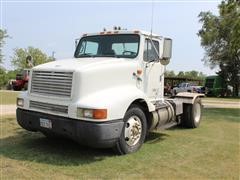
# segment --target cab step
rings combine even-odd
[[[168,129],[172,127],[177,125],[179,123],[175,122],[173,122],[160,126],[158,126],[157,129],[162,130]]]

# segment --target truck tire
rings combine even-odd
[[[22,89],[16,86],[13,86],[13,90],[16,91],[20,91]]]
[[[115,150],[118,153],[122,155],[132,153],[138,151],[144,142],[146,136],[147,128],[147,124],[146,117],[142,109],[135,105],[131,107],[130,108],[126,113],[123,120],[124,121],[124,125],[119,140],[116,145]]]
[[[173,96],[175,96],[177,93],[175,89],[173,92]]]
[[[183,104],[183,115],[181,125],[182,125],[187,128],[197,128],[200,124],[201,118],[201,114],[202,108],[201,99],[197,97],[193,104]]]
[[[25,83],[24,86],[24,90],[27,90],[28,88],[28,83]]]

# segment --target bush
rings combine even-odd
[[[9,80],[13,79],[17,79],[16,78],[17,71],[16,70],[12,70],[7,72],[4,68],[0,67],[0,89],[6,89],[6,88],[8,84]]]
[[[7,81],[7,77],[5,69],[4,70],[1,66],[0,69],[0,89],[1,89],[6,85]]]

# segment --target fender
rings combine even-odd
[[[205,96],[204,94],[194,93],[184,92],[180,92],[182,93],[178,93],[175,97],[175,99],[176,99],[182,102],[182,103],[189,104],[194,104],[195,99],[199,97],[205,97]]]
[[[121,119],[123,118],[128,108],[134,100],[141,99],[145,101],[148,107],[149,111],[153,111],[155,110],[155,106],[150,102],[142,91],[135,87],[130,85],[127,86],[116,87],[102,90],[101,90],[92,94],[90,94],[77,102],[77,106],[79,107],[86,108],[97,108],[95,109],[102,108],[106,108],[108,112],[108,116],[106,120],[110,120]]]

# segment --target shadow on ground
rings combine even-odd
[[[71,140],[62,138],[60,139],[49,139],[44,136],[40,133],[32,133],[23,131],[19,131],[15,136],[11,136],[1,139],[0,151],[0,155],[13,159],[27,161],[32,161],[39,162],[43,163],[63,166],[68,165],[73,165],[88,164],[94,162],[103,160],[105,157],[114,156],[114,152],[110,149],[96,149],[82,146],[75,142]]]
[[[16,135],[0,139],[1,142],[0,147],[0,155],[9,158],[17,160],[26,161],[32,161],[36,162],[49,164],[63,166],[76,166],[85,164],[89,164],[94,162],[103,160],[108,157],[117,156],[117,154],[111,149],[96,149],[88,147],[83,146],[71,140],[62,138],[60,139],[49,139],[44,136],[40,133],[33,133],[24,131],[20,128],[15,129]],[[146,139],[146,143],[156,143],[162,140],[164,140],[167,135],[160,133],[150,133]]]
[[[153,132],[149,133],[146,139],[145,143],[150,144],[155,144],[160,142],[164,140],[168,137],[169,137],[169,135],[161,132]]]

